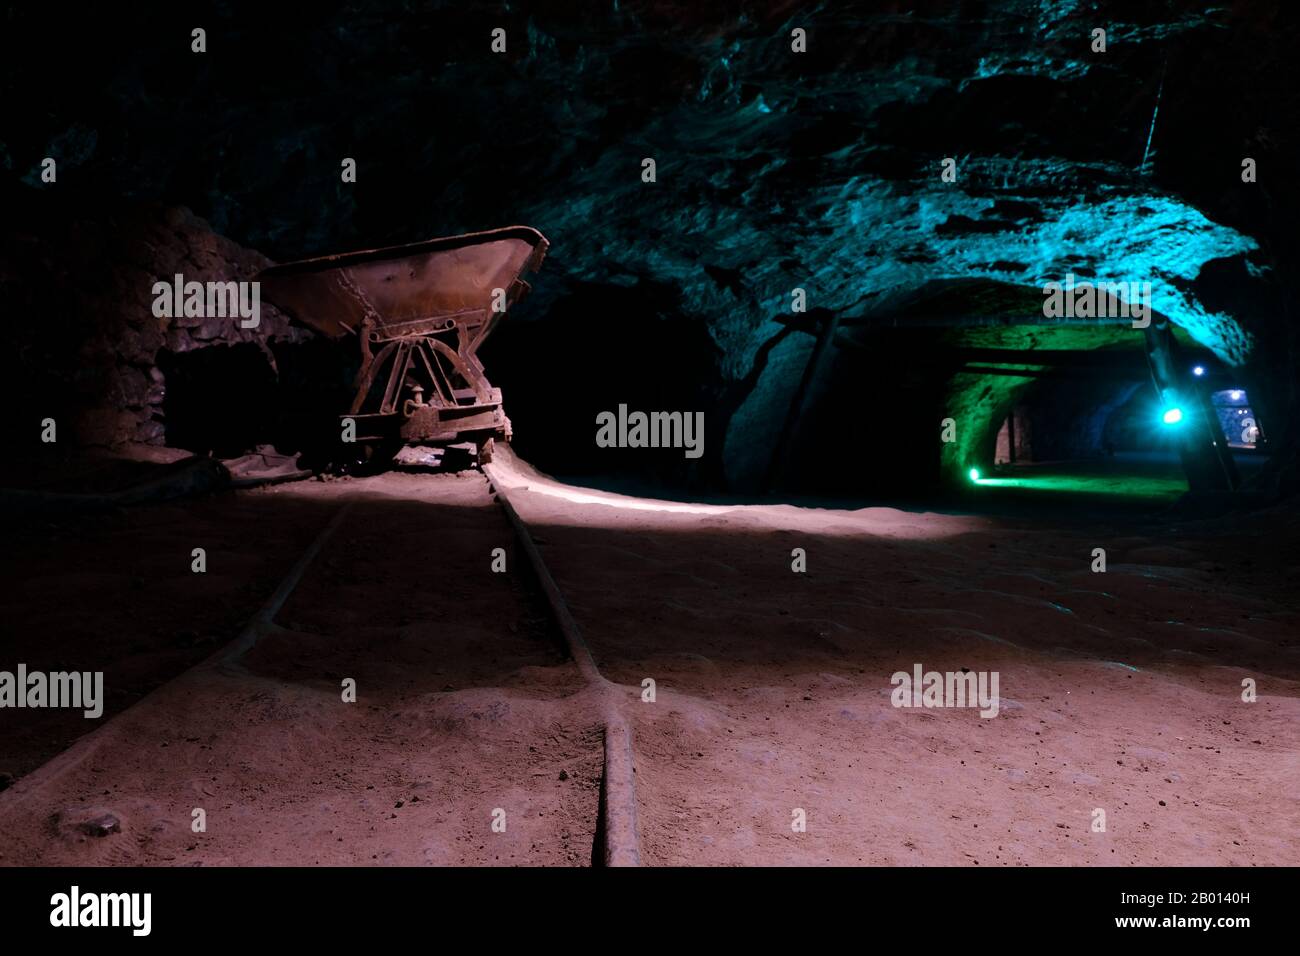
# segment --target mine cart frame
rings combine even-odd
[[[394,327],[378,327],[368,318],[363,321],[359,335],[362,363],[356,379],[356,393],[346,418],[356,421],[356,439],[363,441],[401,441],[411,443],[439,443],[496,436],[510,440],[510,422],[503,412],[501,391],[491,385],[475,352],[491,327],[485,310],[469,310],[404,324],[402,331],[394,335]]]
[[[490,458],[493,438],[511,439],[511,425],[503,410],[501,391],[489,383],[476,351],[510,307],[531,289],[520,275],[539,268],[549,243],[532,228],[517,226],[403,246],[315,259],[274,267],[261,273],[267,299],[318,331],[335,339],[354,332],[358,336],[361,358],[352,405],[341,418],[345,434],[350,419],[356,442],[393,451],[402,444],[443,444],[475,442],[481,462]]]

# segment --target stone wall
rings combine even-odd
[[[141,204],[98,217],[60,223],[55,218],[7,236],[0,251],[0,305],[4,313],[5,385],[27,438],[36,434],[34,422],[52,416],[59,425],[59,441],[104,448],[167,444],[167,382],[160,361],[206,348],[243,345],[258,348],[274,376],[277,362],[272,346],[305,342],[313,336],[263,301],[258,328],[244,329],[237,318],[155,317],[153,285],[181,273],[187,281],[248,281],[271,260],[215,233],[206,222],[184,208]]]

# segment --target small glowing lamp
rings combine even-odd
[[[971,468],[968,473],[969,479],[973,482],[979,482],[981,475],[979,469],[975,468]]]
[[[1175,425],[1182,421],[1183,417],[1183,413],[1181,409],[1177,407],[1172,407],[1165,410],[1162,416],[1162,420],[1165,425]]]
[[[1198,365],[1193,368],[1193,374],[1199,377],[1205,375],[1205,370],[1204,366]]]

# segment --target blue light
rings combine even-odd
[[[1164,411],[1162,418],[1163,423],[1167,425],[1175,425],[1181,422],[1183,418],[1183,413],[1181,409],[1177,407],[1172,407]]]
[[[1205,375],[1205,367],[1198,365],[1193,368],[1193,374],[1199,377]]]

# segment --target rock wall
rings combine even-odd
[[[139,204],[93,219],[52,220],[5,236],[0,251],[0,307],[9,319],[4,325],[5,385],[21,414],[28,442],[36,433],[34,419],[55,418],[60,440],[107,448],[168,444],[166,363],[196,350],[239,347],[256,348],[273,375],[277,365],[273,345],[302,343],[313,337],[267,303],[262,303],[259,327],[244,329],[237,318],[155,317],[153,285],[181,273],[187,281],[248,281],[271,260],[215,233],[206,222],[184,208]]]
[[[1154,306],[1226,363],[1258,370],[1257,393],[1281,448],[1300,449],[1296,334],[1300,180],[1285,173],[1296,151],[1299,24],[1285,0],[1219,5],[1053,0],[796,5],[776,0],[718,6],[662,0],[523,8],[412,0],[383,15],[336,3],[246,11],[224,6],[207,15],[208,53],[189,52],[190,10],[149,2],[88,12],[69,30],[58,7],[31,6],[12,15],[52,45],[18,51],[3,67],[12,130],[0,144],[1,200],[20,192],[36,207],[60,195],[66,221],[83,222],[83,208],[108,200],[182,199],[233,241],[285,260],[523,222],[545,232],[553,246],[533,294],[511,321],[552,323],[586,309],[599,360],[629,366],[645,352],[600,351],[609,329],[634,316],[642,349],[661,348],[668,402],[700,401],[719,437],[696,469],[710,482],[755,481],[782,432],[784,406],[808,340],[786,334],[793,289],[805,290],[808,307],[846,317],[887,318],[892,302],[939,281],[988,280],[1030,291],[1061,275],[1153,282]],[[196,332],[152,328],[138,316],[107,341],[115,368],[103,381],[89,364],[51,382],[108,412],[90,431],[97,440],[158,440],[156,377],[149,378],[160,331],[192,345]],[[584,405],[558,439],[538,442],[537,464],[558,470],[590,441],[590,411],[638,401],[622,375],[603,375],[585,392],[566,383],[578,366],[562,328],[532,336],[528,362],[546,371],[519,377],[508,400],[526,411]],[[53,252],[76,251],[73,281],[97,308],[81,248],[118,244],[106,220],[53,237]],[[148,273],[172,269],[171,251],[135,251],[129,235],[109,256]],[[961,381],[950,409],[998,415],[1003,401],[973,398]],[[964,460],[998,423],[970,420],[957,459]],[[43,186],[36,171],[45,155],[60,158],[59,185]],[[508,31],[508,52],[493,55],[487,39],[495,26]],[[643,458],[581,462],[644,471]],[[1258,162],[1259,182],[1241,182],[1242,157]],[[652,306],[657,331],[638,308],[621,309],[630,297]],[[1091,50],[1091,30],[1106,27],[1107,52]],[[343,158],[357,160],[356,183],[340,181]],[[47,63],[73,59],[80,72],[46,71]],[[806,30],[806,52],[791,49],[794,30]],[[44,278],[37,300],[63,295]],[[941,179],[943,159],[955,159],[954,180]],[[192,237],[176,238],[182,261]]]

